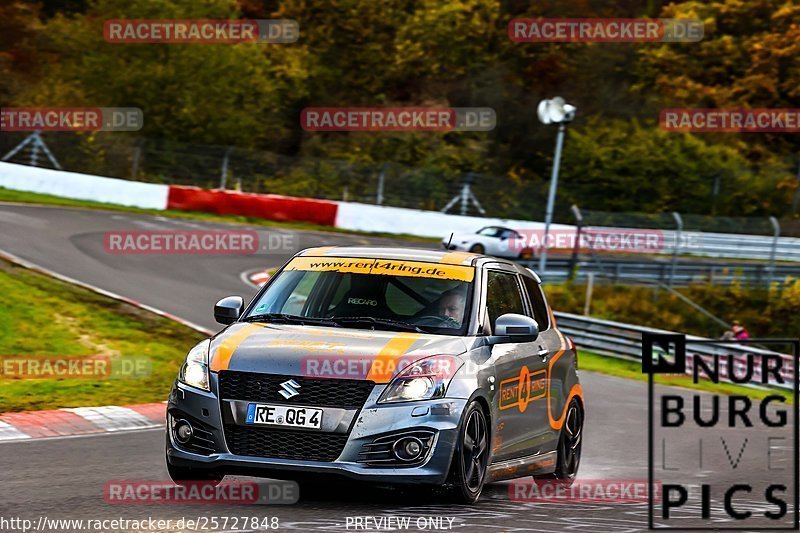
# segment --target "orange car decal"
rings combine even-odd
[[[566,414],[567,408],[572,399],[577,396],[583,405],[584,401],[581,385],[575,384],[570,390],[558,419],[553,418],[553,413],[552,402],[553,398],[551,394],[553,388],[548,386],[547,395],[548,417],[551,428],[558,431],[563,425]],[[558,352],[550,361],[548,375],[552,375],[552,369],[554,364],[566,350],[567,345],[564,337],[559,330],[555,330],[559,336],[560,342],[560,348]]]
[[[409,348],[420,338],[419,334],[411,333],[399,333],[382,348],[373,361],[369,372],[366,379],[374,381],[377,383],[388,383],[391,379],[397,366],[397,361],[408,352]]]
[[[331,250],[336,247],[332,246],[323,246],[321,247],[310,248],[301,252],[300,256],[316,256],[314,255],[323,256]]]
[[[264,326],[261,324],[251,323],[242,327],[222,340],[216,350],[212,357],[210,365],[210,370],[216,372],[228,369],[232,357],[235,350],[244,340]]]
[[[448,252],[443,255],[439,262],[445,264],[462,265],[470,259],[476,255],[469,252]]]

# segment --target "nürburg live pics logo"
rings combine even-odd
[[[747,341],[716,341],[688,338],[684,335],[643,333],[642,371],[648,375],[649,529],[716,530],[798,530],[798,386],[797,373],[800,339],[754,339]],[[690,377],[697,389],[674,387],[653,383],[658,374]],[[660,485],[660,491],[653,493],[655,484]]]

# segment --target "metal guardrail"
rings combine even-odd
[[[577,205],[572,205],[571,212],[577,223],[576,233],[587,232],[597,237],[620,235],[620,231],[645,232],[656,237],[662,248],[652,252],[671,256],[686,255],[768,261],[773,264],[777,261],[800,261],[800,238],[785,235],[782,231],[781,221],[773,216],[761,219],[766,224],[756,228],[753,224],[759,218],[726,218],[706,220],[702,216],[681,214],[676,212],[651,215],[644,214],[606,213],[581,210]],[[715,221],[726,223],[727,228],[721,231],[712,229]],[[784,224],[791,233],[797,227],[788,220],[784,220]]]
[[[554,312],[559,329],[571,337],[578,348],[609,357],[638,362],[642,361],[642,333],[676,334],[674,332],[560,312]],[[770,384],[783,388],[792,388],[795,370],[793,357],[748,345],[736,345],[730,342],[691,344],[691,354],[697,354],[708,363],[714,355],[730,354],[734,361],[737,375],[743,375],[744,361],[748,356],[756,359],[758,369],[753,376],[753,382],[760,382],[760,358],[767,355],[781,358],[782,368],[780,374],[783,378],[783,384],[770,380]],[[687,343],[693,341],[708,341],[712,339],[686,335]],[[687,365],[687,372],[691,372],[691,365]],[[687,356],[687,361],[693,359]],[[725,375],[721,369],[721,375]]]
[[[671,264],[667,262],[620,260],[611,261],[601,260],[581,259],[576,262],[575,278],[582,281],[591,273],[613,281],[625,282],[630,281],[668,283],[671,279],[674,285],[688,285],[694,283],[709,283],[713,285],[729,285],[736,281],[748,285],[760,286],[769,282],[781,284],[789,277],[800,278],[800,265],[776,265],[771,273],[768,264],[747,263],[723,264],[698,261],[676,263],[673,275]],[[546,281],[563,281],[569,277],[571,266],[570,259],[551,259],[547,265],[547,273],[540,276]],[[524,266],[537,270],[538,265],[537,261],[521,262]]]
[[[680,246],[678,252],[699,256],[747,259],[769,261],[774,253],[777,260],[788,261],[800,261],[800,239],[793,237],[781,237],[775,238],[767,236],[756,235],[712,233],[693,231],[682,232],[681,240],[693,242],[691,246]],[[665,242],[674,242],[676,232],[670,231],[664,231]],[[673,252],[674,247],[667,247],[660,253],[669,254]]]

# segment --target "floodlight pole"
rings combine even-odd
[[[544,275],[546,271],[547,253],[548,253],[547,240],[554,210],[554,206],[558,184],[559,169],[565,131],[565,122],[560,122],[558,130],[553,166],[546,210],[544,235],[542,241],[542,249],[539,262],[539,274]]]

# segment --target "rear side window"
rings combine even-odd
[[[522,276],[527,293],[533,309],[534,318],[539,326],[540,331],[543,331],[549,328],[549,315],[547,307],[541,288],[533,279],[526,276]]]
[[[508,313],[525,314],[523,302],[515,274],[489,270],[487,280],[487,309],[489,316],[490,324],[493,330],[497,318],[502,315]]]

